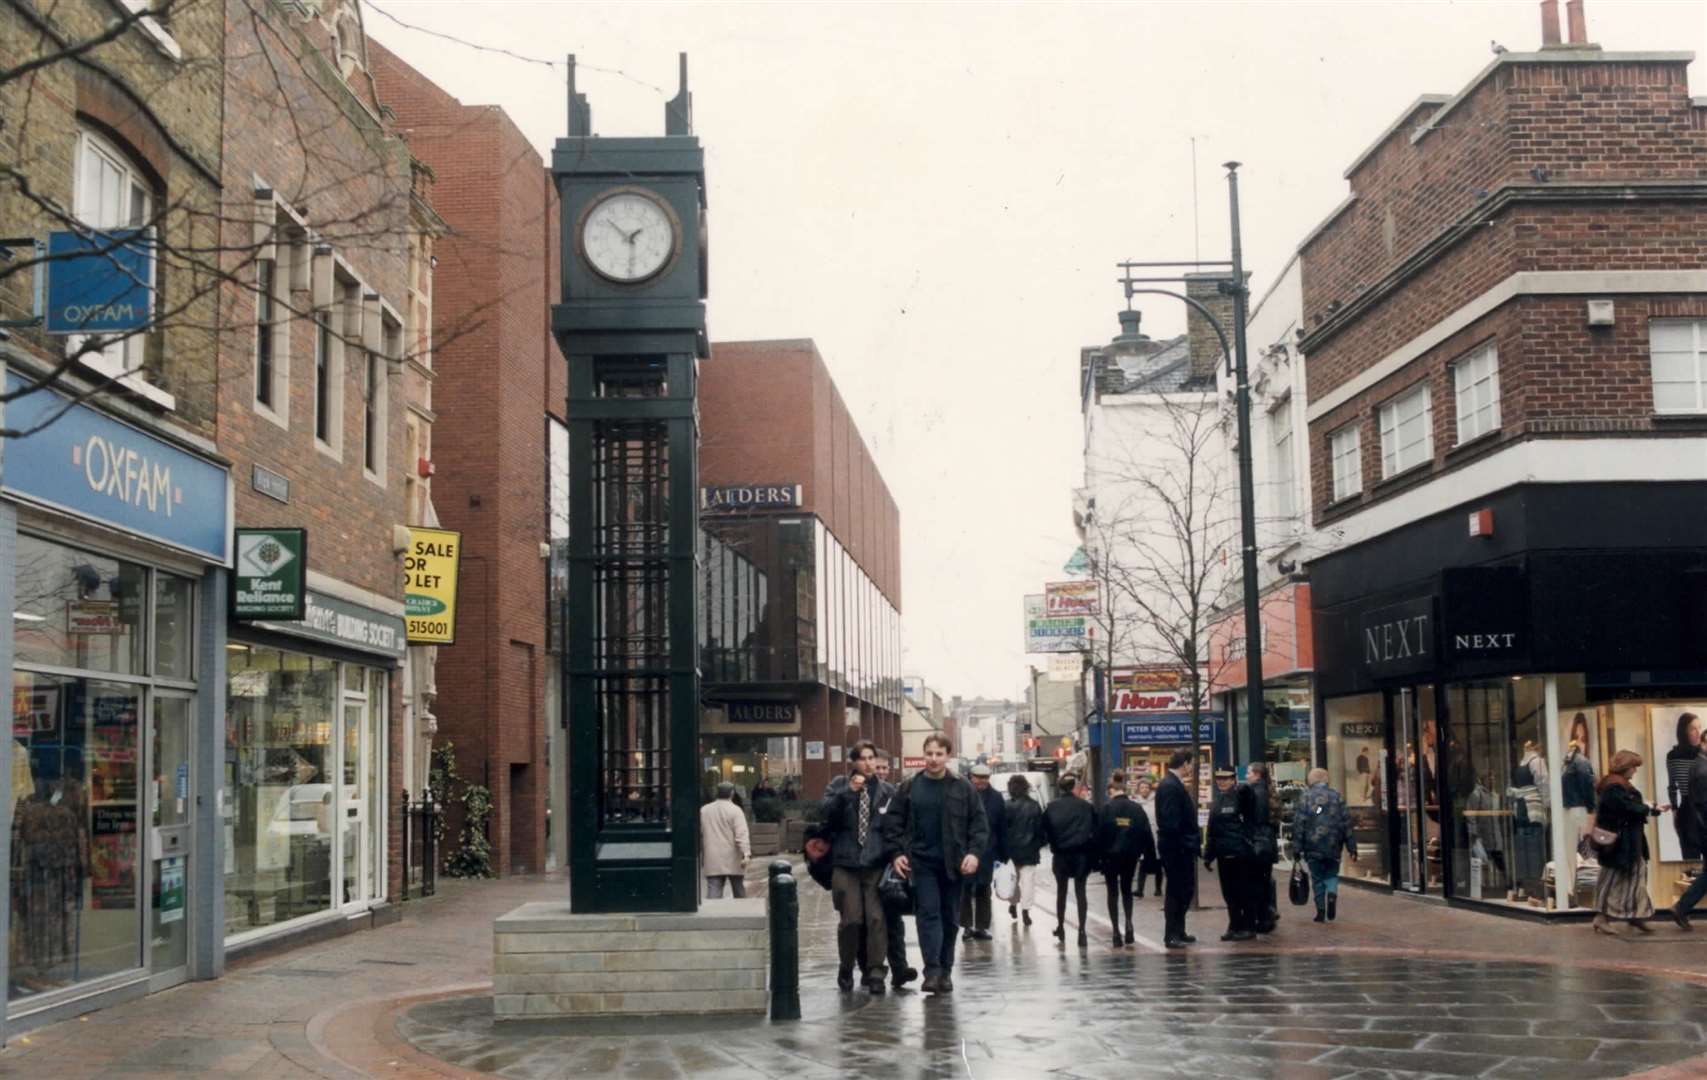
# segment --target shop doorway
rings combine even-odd
[[[154,694],[150,761],[148,858],[151,991],[161,989],[187,980],[189,945],[189,865],[191,857],[191,813],[193,785],[191,750],[195,701],[191,695],[161,691]]]
[[[1394,756],[1397,828],[1398,886],[1409,892],[1441,894],[1444,878],[1437,776],[1439,739],[1434,687],[1422,686],[1401,688],[1389,694],[1397,752]]]

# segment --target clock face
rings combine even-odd
[[[679,228],[674,213],[656,197],[633,190],[626,190],[607,195],[584,214],[580,237],[582,252],[586,262],[595,272],[612,281],[630,283],[643,281],[661,272],[678,252]]]

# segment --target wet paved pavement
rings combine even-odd
[[[1590,934],[1586,926],[1541,926],[1361,891],[1344,894],[1338,924],[1314,926],[1289,907],[1279,932],[1262,945],[1215,942],[1224,911],[1196,912],[1191,927],[1204,941],[1183,957],[1153,949],[1162,921],[1154,898],[1138,904],[1139,948],[1111,951],[1095,888],[1090,947],[1059,946],[1042,915],[1027,935],[997,909],[997,941],[965,949],[953,997],[840,995],[835,990],[829,894],[806,881],[802,891],[805,1020],[776,1026],[758,1017],[675,1026],[658,1020],[493,1031],[488,1017],[492,918],[524,902],[563,896],[562,876],[488,882],[444,882],[441,897],[404,906],[398,924],[241,963],[219,980],[186,985],[15,1037],[0,1053],[0,1075],[59,1080],[207,1077],[439,1080],[484,1076],[816,1078],[853,1073],[878,1077],[1216,1077],[1261,1078],[1469,1076],[1590,1078],[1653,1071],[1647,1080],[1707,1078],[1707,933],[1685,935],[1661,923],[1652,936],[1615,939]]]
[[[803,1021],[776,1025],[759,1018],[708,1021],[544,1022],[536,1026],[492,1025],[489,995],[466,995],[415,1005],[397,1017],[397,1032],[419,1050],[464,1068],[519,1080],[568,1077],[825,1078],[849,1074],[912,1077],[1173,1077],[1302,1080],[1446,1077],[1553,1078],[1617,1077],[1707,1054],[1707,986],[1601,969],[1411,956],[1210,952],[1171,954],[1109,949],[1094,932],[1090,949],[1058,945],[1043,918],[1025,932],[998,910],[995,941],[963,948],[953,996],[938,999],[906,991],[882,997],[834,991],[827,894],[811,888],[803,895]]]

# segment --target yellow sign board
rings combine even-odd
[[[461,540],[459,532],[421,528],[410,528],[410,545],[405,557],[404,579],[406,636],[411,644],[453,644],[455,640],[455,621]]]

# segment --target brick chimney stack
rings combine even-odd
[[[1583,0],[1567,0],[1566,5],[1568,28],[1568,43],[1574,45],[1587,45],[1587,39]]]
[[[1188,308],[1187,343],[1191,380],[1196,383],[1213,385],[1223,351],[1214,327],[1194,308]],[[1186,274],[1186,295],[1200,303],[1212,313],[1226,335],[1231,346],[1234,324],[1233,298],[1220,292],[1219,284],[1230,279],[1229,272],[1202,272]]]
[[[1558,0],[1541,0],[1542,48],[1553,47],[1558,47],[1561,43]]]

